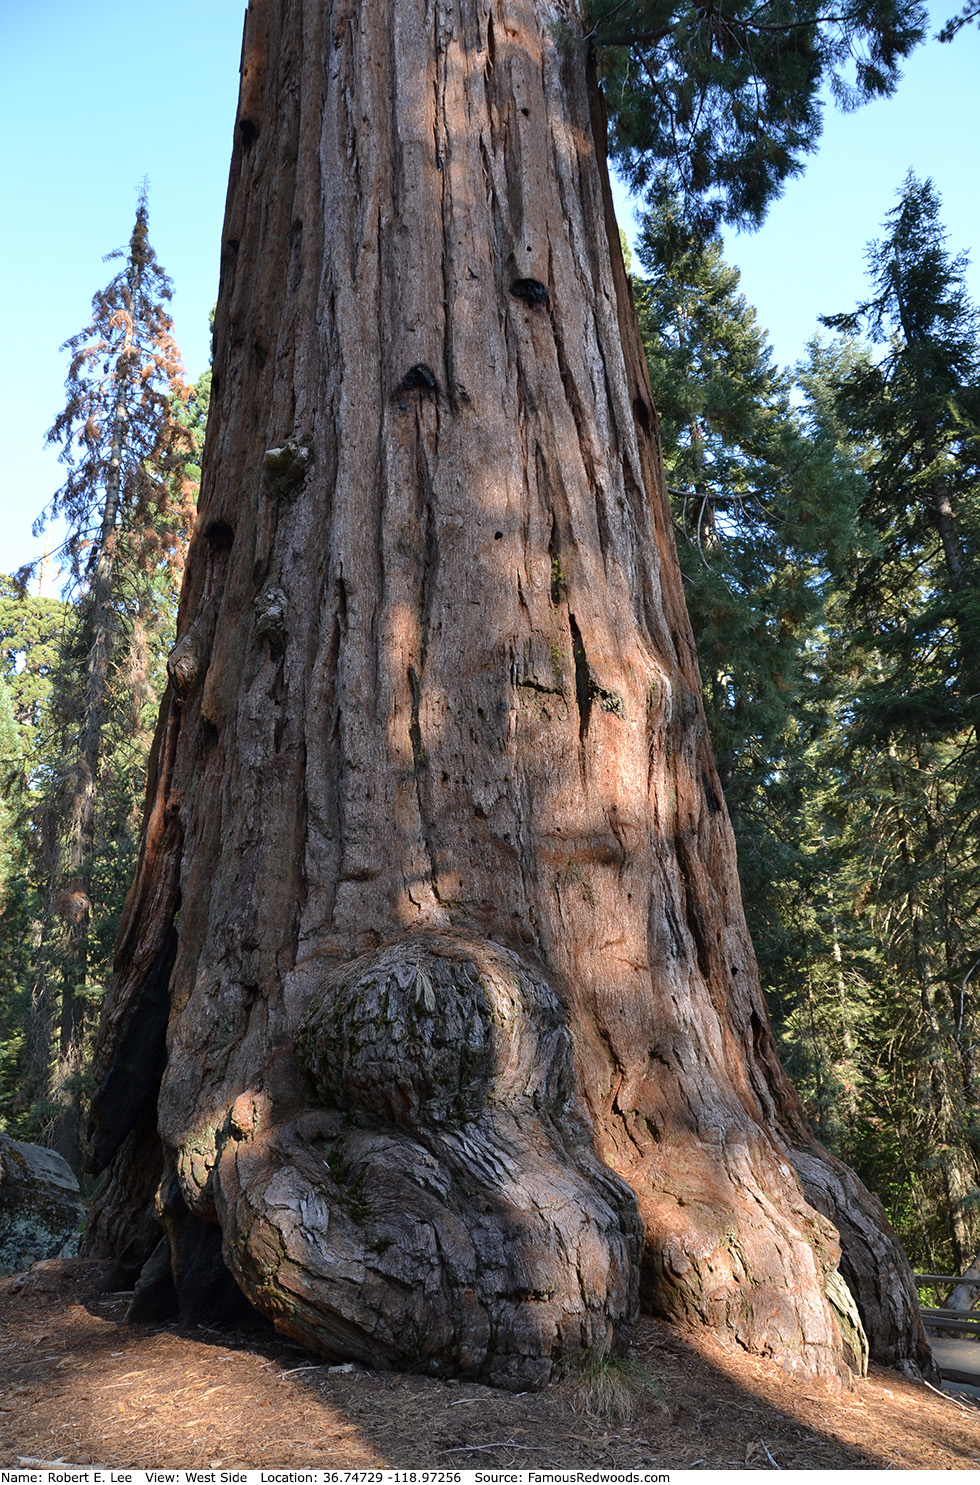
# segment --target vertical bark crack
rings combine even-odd
[[[575,688],[576,700],[579,712],[579,733],[580,745],[584,745],[589,726],[594,690],[592,678],[581,634],[574,615],[570,613],[569,618],[575,676]]]
[[[413,758],[413,766],[417,790],[420,784],[420,775],[423,764],[423,754],[420,725],[420,704],[421,694],[420,681],[415,667],[411,665],[408,668],[408,678],[411,695],[411,717],[409,732]],[[419,801],[421,812],[421,797]]]
[[[561,602],[564,578],[561,567],[557,528],[557,523],[552,513],[551,529],[549,537],[548,550],[550,561],[550,591],[552,604],[557,607]]]
[[[454,230],[452,190],[452,175],[450,164],[452,135],[446,110],[447,74],[448,61],[445,47],[442,54],[442,64],[434,83],[436,95],[434,124],[436,157],[441,169],[441,193],[443,306],[443,368],[446,389],[451,409],[457,410],[457,388],[453,340],[452,309],[455,297]]]
[[[425,766],[425,754],[422,739],[420,720],[421,700],[421,682],[419,674],[414,665],[409,665],[407,673],[411,696],[411,714],[409,732],[413,761],[413,773],[419,817],[419,828],[428,859],[431,890],[436,901],[441,901],[439,891],[436,847],[431,835],[429,824],[430,816],[423,794],[423,786]]]

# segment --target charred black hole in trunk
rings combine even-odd
[[[258,132],[258,126],[251,120],[246,118],[239,121],[238,127],[238,131],[243,144],[246,149],[250,148],[256,137]]]
[[[593,700],[593,682],[581,634],[574,615],[570,613],[569,617],[575,675],[576,700],[580,717],[579,734],[583,741],[588,730]]]
[[[227,522],[221,519],[217,519],[209,523],[205,529],[204,536],[213,550],[227,550],[232,547],[234,539],[234,530]]]
[[[170,1266],[178,1307],[178,1317],[181,1324],[211,1325],[262,1325],[262,1318],[250,1305],[224,1261],[222,1251],[222,1230],[218,1224],[204,1221],[191,1212],[184,1201],[175,1179],[161,1183],[162,1223],[169,1241],[171,1260]]]
[[[633,410],[635,421],[648,437],[652,431],[652,423],[649,410],[642,398],[638,396],[633,399]]]
[[[172,1275],[169,1239],[163,1235],[140,1271],[126,1318],[128,1324],[151,1324],[164,1323],[179,1316],[179,1302]]]
[[[410,368],[397,389],[398,394],[406,394],[416,390],[426,396],[436,396],[439,390],[439,386],[434,373],[430,367],[424,363],[417,363]]]
[[[268,359],[268,350],[257,340],[253,342],[253,350],[259,369],[263,369]]]
[[[705,797],[710,815],[716,814],[721,809],[721,803],[710,779],[707,774],[703,774],[702,779]]]
[[[97,1171],[104,1170],[148,1106],[155,1104],[167,1058],[166,1033],[170,1007],[170,977],[176,958],[178,939],[176,926],[171,926],[140,987],[128,1019],[116,1040],[112,1060],[101,1085],[93,1098],[92,1123],[97,1132],[91,1151],[92,1168]]]
[[[493,18],[492,14],[488,17],[487,36],[488,64],[490,69],[494,69],[496,57],[496,50]]]
[[[522,301],[529,308],[533,310],[542,310],[548,305],[548,291],[545,285],[537,280],[529,278],[518,278],[511,286],[511,294]]]
[[[202,746],[206,751],[212,748],[219,738],[219,731],[215,724],[209,719],[202,716],[200,723],[200,735]]]
[[[409,733],[413,756],[413,765],[416,772],[421,769],[423,761],[423,752],[419,717],[420,713],[420,681],[414,666],[409,666],[408,675],[412,704]]]

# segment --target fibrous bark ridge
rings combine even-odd
[[[298,1040],[299,1058],[313,1086],[313,1095],[278,1103],[263,1086],[236,1099],[215,1176],[217,1212],[225,1235],[226,1260],[251,1300],[284,1331],[318,1350],[385,1365],[455,1372],[517,1389],[539,1386],[566,1358],[615,1348],[619,1327],[635,1313],[641,1229],[631,1191],[594,1156],[589,1125],[577,1098],[566,1012],[544,977],[510,951],[459,935],[416,932],[333,972],[316,988]],[[283,1089],[282,1070],[270,1074],[269,1087]]]

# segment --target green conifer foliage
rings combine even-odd
[[[844,334],[830,345],[814,340],[792,396],[718,243],[690,232],[680,210],[668,201],[648,215],[638,251],[648,277],[635,281],[712,733],[737,834],[743,893],[783,1055],[822,1140],[856,1167],[883,1199],[919,1264],[964,1266],[977,1246],[980,1104],[974,1078],[974,985],[980,969],[980,885],[975,718],[974,555],[976,551],[975,318],[962,290],[962,262],[947,255],[933,192],[912,179],[888,222],[889,236],[871,250],[874,297],[833,324]]]
[[[724,261],[720,241],[690,235],[675,208],[667,204],[648,214],[637,251],[649,277],[634,282],[678,533],[682,567],[702,671],[713,744],[738,841],[743,894],[765,981],[777,986],[799,952],[793,904],[805,869],[797,831],[806,775],[807,747],[823,721],[821,693],[815,673],[819,628],[830,574],[852,545],[858,481],[816,412],[806,416],[791,405],[789,379],[775,367],[767,339],[739,288],[739,272]]]
[[[68,616],[67,606],[60,600],[26,592],[9,576],[0,573],[0,676],[8,689],[21,741],[22,751],[32,775],[43,768],[42,724]]]
[[[587,8],[588,41],[596,51],[610,113],[612,155],[634,189],[652,189],[654,199],[680,198],[687,218],[710,230],[721,221],[757,225],[786,180],[800,172],[820,133],[825,88],[845,108],[894,91],[901,62],[924,36],[925,8],[915,0],[849,0],[829,8],[810,0],[731,0],[706,4],[685,0],[591,0]]]
[[[24,786],[24,760],[10,692],[4,681],[0,678],[0,917],[6,909],[9,902],[19,854],[19,835],[18,802]]]
[[[885,1198],[914,1256],[934,1270],[968,1263],[980,1242],[980,1095],[974,1065],[977,1036],[976,979],[980,958],[980,790],[977,785],[978,641],[977,543],[980,536],[980,427],[976,389],[980,328],[963,283],[964,260],[948,254],[934,187],[909,175],[885,224],[886,235],[868,249],[872,294],[852,313],[827,317],[830,327],[869,339],[813,350],[808,385],[865,479],[850,581],[831,606],[824,644],[824,674],[833,677],[832,725],[813,752],[822,790],[808,805],[823,834],[838,901],[837,942],[852,1024],[858,1102],[845,1119],[839,1109],[833,1136],[841,1152]],[[832,978],[824,974],[788,1000],[781,1030],[793,1073],[811,1089],[839,1045]],[[826,964],[826,934],[821,945],[810,916],[817,961]]]
[[[22,1048],[28,997],[25,991],[30,947],[30,895],[25,873],[25,803],[26,785],[24,756],[11,693],[4,680],[0,677],[0,945],[4,946],[0,958],[0,1111],[11,1104],[16,1096],[18,1063]],[[0,1112],[0,1129],[8,1125]]]
[[[909,175],[886,223],[889,235],[871,245],[868,256],[874,294],[853,312],[826,317],[827,326],[850,333],[864,329],[877,352],[860,359],[836,388],[837,407],[850,435],[865,446],[864,468],[869,488],[861,512],[877,536],[856,584],[853,606],[882,649],[887,680],[878,689],[869,725],[878,730],[944,733],[975,725],[980,697],[980,631],[976,563],[980,531],[980,322],[964,287],[965,258],[947,253],[938,197],[931,183]]]
[[[971,0],[971,3],[966,4],[961,11],[944,25],[936,38],[942,42],[949,42],[958,34],[961,29],[980,17],[980,5]]]
[[[41,924],[25,1070],[26,1082],[38,1111],[54,1100],[59,1109],[52,1137],[64,1155],[77,1164],[86,1007],[101,995],[119,903],[132,867],[149,730],[159,691],[196,492],[193,412],[180,412],[190,398],[166,305],[172,290],[148,240],[147,202],[143,193],[129,245],[109,257],[123,260],[121,269],[93,300],[91,323],[65,345],[71,354],[66,403],[48,437],[61,445],[68,476],[35,527],[59,515],[68,525],[60,557],[73,587],[73,600],[59,644],[44,725],[54,745],[49,775],[35,817],[35,856],[44,862],[47,901]],[[53,1088],[50,1043],[57,1000],[58,1046]]]

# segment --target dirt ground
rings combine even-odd
[[[573,1379],[538,1394],[510,1395],[480,1385],[331,1366],[267,1332],[126,1326],[127,1295],[100,1292],[106,1276],[90,1264],[42,1265],[28,1276],[0,1281],[0,1466],[36,1463],[145,1468],[275,1467],[368,1468],[604,1468],[967,1469],[980,1467],[980,1406],[935,1393],[881,1368],[847,1392],[792,1377],[776,1366],[650,1318],[638,1325],[633,1353],[660,1389],[640,1386],[635,1414],[628,1423],[590,1413]]]

